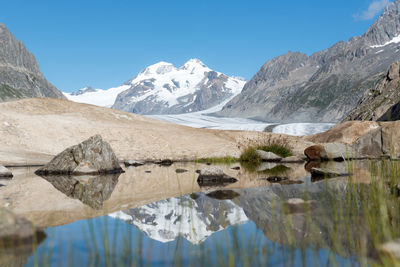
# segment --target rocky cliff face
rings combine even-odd
[[[376,86],[365,92],[363,96],[360,100],[357,105],[348,115],[343,121],[358,120],[380,121],[395,120],[400,120],[400,114],[399,110],[400,104],[400,62],[395,62],[390,67],[388,72]]]
[[[40,71],[38,64],[34,56],[25,48],[24,44],[16,39],[4,25],[0,23],[0,102],[15,99],[35,97],[42,97],[65,98],[61,92],[55,87],[47,81]]]
[[[242,93],[229,102],[217,115],[222,116],[253,118],[271,122],[293,122],[297,121],[310,122],[335,122],[345,117],[350,110],[355,107],[365,91],[376,86],[385,74],[389,66],[400,58],[400,1],[396,0],[388,6],[380,17],[363,36],[355,37],[346,42],[340,42],[326,50],[308,56],[300,53],[289,53],[268,61],[259,71],[244,87]]]

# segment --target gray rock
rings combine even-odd
[[[237,179],[225,174],[222,169],[212,166],[201,170],[199,176],[197,180],[198,184],[203,187],[206,186],[222,186],[226,184],[233,183],[237,182]]]
[[[400,240],[394,240],[381,244],[382,245],[378,246],[377,251],[381,254],[392,259],[399,260],[400,260]]]
[[[154,162],[154,163],[162,166],[166,166],[167,167],[172,165],[173,163],[173,161],[169,159],[162,159],[164,160],[159,160]]]
[[[0,178],[12,178],[13,176],[12,172],[8,169],[5,167],[0,165]]]
[[[297,156],[289,156],[291,157],[281,158],[283,159],[279,162],[282,163],[302,163],[306,161],[306,158]]]
[[[35,173],[41,175],[72,174],[76,175],[95,174],[118,173],[124,172],[120,166],[119,162],[111,147],[107,142],[103,141],[100,135],[95,135],[77,145],[68,148],[59,154],[50,162],[42,168],[38,169]]]
[[[400,60],[397,43],[385,44],[400,34],[400,1],[394,1],[388,6],[380,17],[368,30],[363,36],[351,38],[347,43],[342,41],[325,50],[309,55],[290,52],[266,62],[261,68],[245,86],[240,94],[227,103],[217,115],[231,117],[254,118],[270,122],[333,122],[341,120],[355,107],[365,91],[372,88],[385,76],[390,65],[394,62]]]
[[[311,167],[311,175],[314,177],[327,178],[331,178],[343,176],[347,176],[350,174],[348,173],[342,172],[334,170],[323,168],[317,168],[313,167],[312,169]]]
[[[44,237],[45,235],[43,231],[34,227],[32,223],[26,219],[20,216],[15,215],[10,211],[4,208],[0,208],[0,242],[2,242],[2,246],[10,246],[15,245],[19,243],[33,242],[36,235]]]
[[[262,161],[274,162],[278,162],[282,160],[282,157],[279,156],[271,152],[267,152],[262,150],[256,150],[257,155],[262,159]]]
[[[288,180],[290,178],[285,177],[273,176],[265,178],[262,180],[266,180],[271,183],[280,183],[280,182]]]
[[[4,25],[0,23],[0,102],[24,98],[40,97],[65,98],[63,94],[59,90],[46,80],[42,73],[34,56],[25,48],[24,44],[16,39]]]
[[[128,161],[124,161],[125,166],[127,167],[131,166],[135,167],[142,166],[146,163],[142,161],[130,160],[126,160]]]

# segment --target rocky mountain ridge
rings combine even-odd
[[[4,24],[0,23],[0,102],[16,99],[35,97],[41,97],[64,98],[63,94],[54,86],[48,82],[41,72],[38,64],[33,54],[28,51],[22,42],[18,41],[11,33]]]
[[[66,97],[73,101],[109,107],[120,110],[140,114],[176,114],[200,111],[210,108],[219,104],[240,93],[245,83],[244,79],[233,77],[229,77],[224,74],[212,70],[198,59],[191,59],[182,66],[178,68],[172,64],[167,62],[160,62],[152,65],[144,69],[134,78],[117,87],[105,90],[89,88],[85,88],[71,94],[65,93]]]
[[[344,118],[351,109],[355,107],[365,91],[375,86],[382,78],[391,64],[400,59],[399,45],[400,39],[400,1],[396,0],[387,7],[383,13],[364,35],[352,38],[346,42],[341,41],[327,49],[308,56],[298,52],[291,52],[268,61],[244,87],[242,93],[237,96],[224,107],[222,111],[215,114],[219,116],[253,118],[271,122],[293,122],[297,121],[310,122],[335,122]]]

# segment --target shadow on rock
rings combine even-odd
[[[118,181],[120,174],[108,174],[110,175],[90,176],[64,176],[60,175],[52,176],[42,176],[42,178],[46,180],[52,184],[55,188],[69,197],[75,199],[79,199],[83,203],[89,206],[94,209],[101,209],[103,205],[103,202],[109,199]]]

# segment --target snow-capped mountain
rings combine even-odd
[[[191,59],[182,66],[177,69],[173,64],[165,62],[159,62],[144,69],[134,78],[117,87],[106,90],[97,89],[86,91],[87,87],[74,93],[65,93],[66,97],[73,101],[103,106],[112,107],[117,109],[140,114],[175,114],[199,111],[213,107],[240,93],[246,81],[244,79],[236,77],[229,77],[219,72],[213,71],[198,59]]]
[[[84,103],[100,106],[108,107],[112,107],[119,93],[130,88],[130,85],[122,85],[122,86],[111,88],[107,90],[99,89],[94,89],[89,86],[76,91],[72,93],[64,93],[65,96],[70,100],[75,102]]]
[[[111,217],[120,219],[130,224],[134,225],[152,239],[162,242],[169,242],[174,240],[179,236],[183,237],[193,244],[199,244],[214,233],[230,226],[247,222],[248,219],[242,208],[238,206],[231,200],[219,200],[210,198],[201,193],[195,195],[197,197],[185,196],[167,199],[153,203],[134,209],[116,212],[109,215]]]

